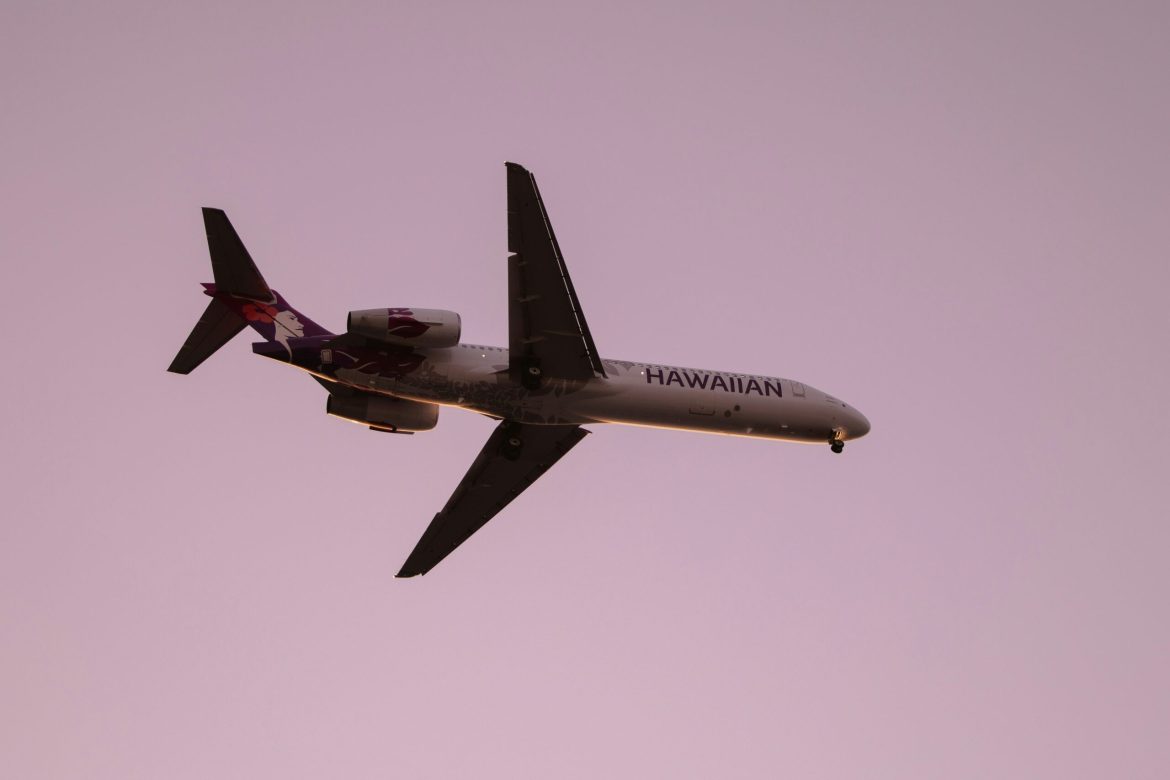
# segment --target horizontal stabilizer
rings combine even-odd
[[[246,324],[245,319],[228,305],[219,299],[212,299],[205,311],[169,367],[168,371],[181,374],[188,374],[243,329]]]
[[[273,295],[224,211],[206,207],[202,209],[216,289],[240,297],[266,302],[273,300]]]

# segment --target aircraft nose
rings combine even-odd
[[[853,439],[862,437],[869,433],[871,427],[867,418],[856,409],[849,407],[850,412],[846,427],[848,438]]]

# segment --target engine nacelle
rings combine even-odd
[[[439,412],[438,405],[363,393],[351,396],[330,395],[327,400],[327,414],[380,429],[395,432],[410,432],[431,430],[436,426]]]
[[[383,308],[377,309],[350,311],[347,320],[347,331],[383,342],[410,347],[429,348],[444,348],[456,346],[459,342],[461,334],[461,322],[459,314],[452,311],[402,308]]]

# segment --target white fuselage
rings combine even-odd
[[[536,424],[558,425],[609,423],[699,431],[720,434],[809,442],[844,441],[865,435],[871,426],[859,411],[815,388],[793,380],[617,360],[602,360],[607,376],[583,380],[545,379],[537,390],[528,390],[510,376],[508,349],[467,344],[444,349],[418,350],[426,358],[416,369],[396,378],[377,376],[350,369],[337,370],[333,379],[359,389],[400,398],[463,408],[498,418]]]

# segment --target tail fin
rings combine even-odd
[[[217,291],[258,301],[270,301],[273,297],[272,292],[261,275],[224,211],[206,207],[202,209],[215,283]]]
[[[205,292],[212,300],[167,370],[182,374],[188,374],[248,325],[252,325],[267,341],[279,341],[287,347],[289,339],[304,336],[330,335],[328,331],[295,310],[275,291],[268,286],[225,213],[220,209],[204,208],[203,215],[215,284],[204,284]]]

